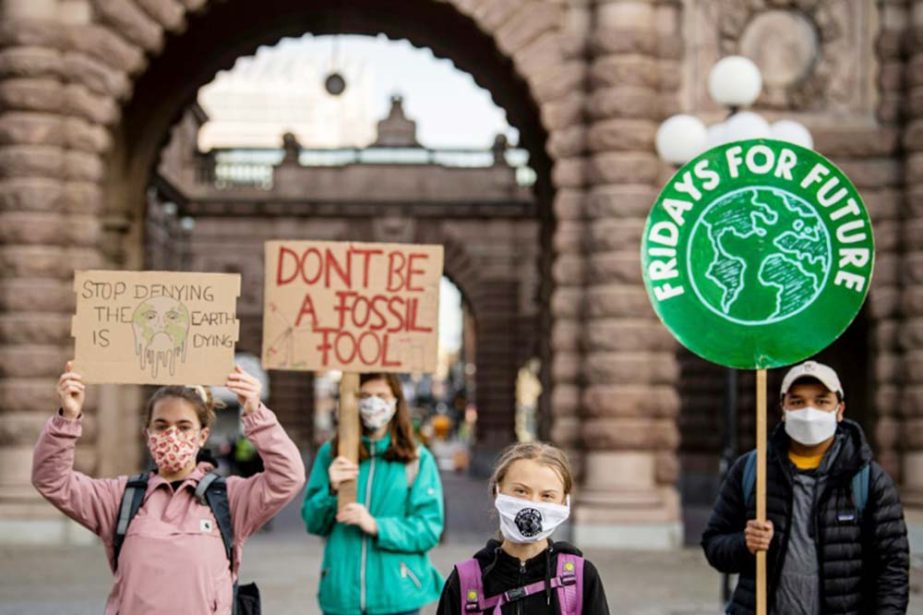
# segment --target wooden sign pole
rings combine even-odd
[[[359,373],[348,373],[344,372],[340,381],[338,440],[338,449],[337,454],[347,458],[354,463],[358,464],[361,432],[359,420],[357,396],[359,388]],[[355,479],[341,484],[338,490],[338,511],[348,504],[357,502],[357,483]]]
[[[757,522],[766,523],[766,483],[767,423],[767,375],[765,369],[759,369],[756,374],[757,420],[756,446],[757,454],[756,499],[756,510]],[[756,557],[756,588],[757,592],[756,615],[767,615],[767,575],[766,564],[767,560],[765,551],[758,551]]]

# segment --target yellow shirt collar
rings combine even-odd
[[[815,456],[802,456],[790,450],[788,454],[791,462],[800,470],[810,470],[817,469],[820,465],[824,456],[824,452]]]

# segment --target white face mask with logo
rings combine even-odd
[[[387,425],[396,412],[397,406],[397,400],[395,399],[388,401],[376,396],[371,396],[366,398],[360,399],[358,404],[360,416],[363,424],[369,430],[376,431]]]
[[[792,439],[805,446],[813,446],[821,443],[833,436],[837,427],[837,411],[828,412],[811,407],[797,410],[785,411],[785,431]]]
[[[554,504],[545,502],[535,502],[498,494],[495,500],[495,505],[500,517],[500,530],[505,539],[513,543],[521,544],[538,542],[547,538],[569,517],[570,507],[569,496],[565,505]]]

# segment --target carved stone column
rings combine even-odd
[[[66,161],[65,120],[62,111],[64,88],[61,76],[63,32],[57,21],[55,0],[3,2],[0,61],[0,199],[0,257],[2,264],[0,283],[0,521],[0,538],[24,532],[16,521],[45,511],[30,482],[32,450],[38,432],[55,407],[54,382],[66,359],[72,299],[68,286],[68,248],[72,231],[64,214]]]
[[[585,239],[587,308],[583,342],[586,353],[583,375],[586,385],[582,401],[582,440],[584,447],[584,482],[577,499],[576,524],[577,543],[640,548],[670,548],[682,544],[679,499],[675,484],[678,467],[676,454],[679,438],[675,420],[679,402],[674,388],[678,373],[673,339],[655,318],[642,285],[639,248],[644,220],[657,194],[660,165],[652,145],[659,121],[669,112],[678,77],[676,63],[681,47],[678,2],[603,0],[595,2],[593,17],[590,114],[587,222]]]
[[[547,149],[555,161],[553,179],[556,191],[552,207],[556,225],[550,248],[555,258],[550,268],[551,282],[550,308],[553,321],[549,345],[551,390],[545,393],[550,399],[552,424],[548,435],[553,442],[566,450],[578,468],[580,463],[580,401],[582,390],[583,351],[581,341],[582,322],[585,306],[584,278],[586,266],[582,240],[586,232],[585,212],[586,196],[586,151],[587,127],[584,115],[588,66],[586,57],[592,8],[590,0],[569,0],[565,21],[562,64],[556,72],[549,72],[547,83],[537,89],[560,92],[559,101],[547,103],[544,108],[546,123],[551,123]]]
[[[923,230],[923,0],[909,2],[906,24],[907,62],[904,74],[906,89],[904,104],[906,127],[904,132],[906,197],[904,235],[903,280],[904,284],[902,302],[903,313],[904,375],[903,397],[900,405],[903,416],[902,460],[903,498],[910,507],[923,508],[923,292],[923,245],[919,239]]]
[[[118,117],[114,97],[128,93],[128,79],[118,68],[107,66],[88,45],[94,38],[74,36],[75,32],[90,32],[90,4],[79,0],[6,0],[0,20],[0,190],[0,367],[0,541],[59,541],[87,535],[42,501],[30,484],[32,450],[41,427],[57,406],[54,383],[72,352],[70,325],[75,299],[72,284],[74,270],[101,267],[99,245],[104,168],[102,157],[111,143],[107,126]],[[93,386],[86,403],[83,435],[77,449],[77,468],[88,473],[110,475],[135,469],[137,458],[137,421],[131,412],[140,412],[137,391]]]

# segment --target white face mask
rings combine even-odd
[[[396,412],[397,406],[397,400],[395,399],[388,401],[376,396],[371,396],[359,400],[359,411],[362,422],[365,427],[370,430],[375,431],[382,428],[389,422]]]
[[[821,443],[833,436],[837,427],[837,411],[826,412],[812,407],[808,407],[800,410],[785,411],[785,431],[792,439],[805,446],[813,446]]]
[[[565,505],[554,504],[545,502],[534,502],[499,494],[495,498],[495,506],[499,513],[500,519],[500,529],[503,536],[511,542],[520,544],[538,542],[547,538],[569,517],[570,507],[569,496]]]

